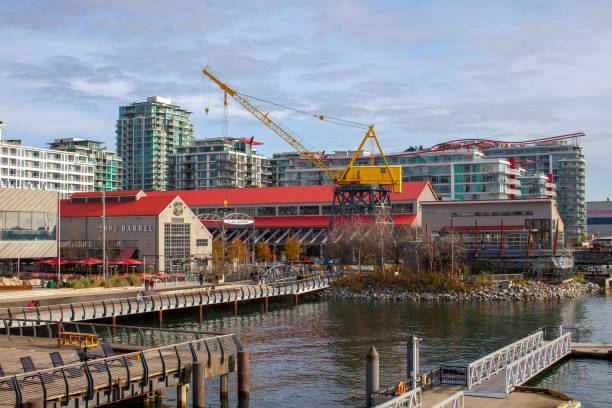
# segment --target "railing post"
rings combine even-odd
[[[366,406],[371,407],[373,400],[373,393],[379,390],[379,355],[374,346],[372,346],[366,356]]]
[[[220,399],[222,400],[226,400],[229,398],[228,385],[228,374],[224,374],[220,376]]]
[[[196,408],[205,408],[206,404],[205,399],[205,369],[204,362],[196,362],[192,364],[192,377],[193,389],[192,393],[193,407]]]

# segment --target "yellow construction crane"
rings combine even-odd
[[[391,185],[396,193],[401,192],[402,185],[401,166],[390,166],[384,154],[376,136],[373,125],[369,125],[365,136],[344,170],[333,170],[322,161],[317,154],[307,147],[299,140],[280,127],[277,123],[268,117],[269,113],[263,113],[243,96],[218,79],[207,66],[202,71],[225,92],[224,104],[227,105],[227,98],[228,94],[254,116],[289,144],[302,155],[333,178],[334,182],[339,185]],[[385,166],[358,166],[354,164],[368,139],[372,139],[376,143]],[[316,116],[323,121],[325,116]]]

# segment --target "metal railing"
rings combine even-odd
[[[117,325],[83,322],[62,322],[14,319],[12,327],[6,324],[0,333],[15,336],[26,336],[35,338],[57,338],[63,332],[97,335],[99,343],[116,343],[146,347],[157,347],[197,340],[205,338],[226,335],[226,333],[212,332],[198,330],[170,329],[137,326]],[[238,350],[243,348],[237,343]],[[235,341],[239,340],[234,336]]]
[[[460,391],[440,402],[430,408],[464,408],[464,395],[462,391]]]
[[[403,394],[393,397],[393,398],[378,404],[374,405],[374,407],[379,408],[422,408],[422,391],[420,387],[404,392]],[[376,399],[376,393],[372,396]]]
[[[571,333],[566,333],[560,337],[543,345],[521,358],[508,365],[506,372],[505,390],[507,394],[513,391],[515,387],[524,383],[553,364],[571,353]]]
[[[125,315],[214,304],[276,296],[306,293],[312,291],[327,288],[340,275],[330,274],[316,276],[308,279],[285,281],[268,285],[253,285],[230,288],[220,288],[211,290],[204,288],[190,289],[154,294],[143,297],[132,297],[35,307],[0,308],[0,319],[10,325],[15,319],[61,321],[59,322],[86,320]]]
[[[237,344],[232,334],[220,336],[135,352],[104,358],[99,358],[83,362],[73,363],[62,366],[7,376],[0,378],[0,407],[19,407],[31,400],[41,401],[43,405],[74,400],[82,401],[83,405],[100,405],[148,392],[154,384],[163,381],[175,385],[183,382],[180,378],[185,369],[195,362],[200,361],[205,362],[210,366],[211,362],[217,360],[224,362],[238,351]],[[77,402],[75,406],[82,405]]]
[[[566,326],[548,326],[537,329],[543,331],[544,335],[544,340],[548,341],[549,340],[553,340],[561,336],[566,333],[571,333],[571,338],[573,342],[579,342],[580,337],[579,328]]]
[[[466,386],[468,390],[504,370],[508,365],[522,357],[539,348],[544,341],[544,334],[541,330],[496,351],[481,358],[469,364],[467,368],[467,373]]]

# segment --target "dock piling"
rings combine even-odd
[[[187,404],[187,396],[188,386],[187,384],[177,385],[177,408],[186,408]]]
[[[163,406],[163,390],[159,390],[155,391],[155,408],[162,408]]]
[[[237,316],[238,312],[238,301],[234,301],[234,315]]]
[[[239,399],[248,399],[250,394],[249,373],[249,351],[238,351],[237,355],[238,357],[238,395]]]
[[[201,305],[199,305],[199,324],[200,330],[202,327],[203,310],[203,306]]]
[[[297,308],[298,304],[298,294],[295,294],[294,297],[295,305]]]
[[[372,346],[369,351],[366,355],[366,406],[372,406],[372,395],[374,392],[379,390],[379,355],[374,346]]]
[[[226,374],[220,376],[220,399],[222,400],[226,400],[229,398],[228,385],[228,375]]]
[[[192,393],[193,407],[196,408],[205,408],[206,404],[205,399],[205,365],[203,361],[193,362],[192,368],[192,372],[193,394]]]
[[[163,327],[163,323],[162,310],[159,310],[158,313],[159,328],[162,328]]]
[[[267,313],[268,311],[268,305],[269,301],[267,295],[264,299],[264,312]]]
[[[25,404],[25,408],[41,408],[42,406],[42,401],[37,399],[32,399],[34,400],[28,400]]]
[[[420,339],[414,335],[411,335],[408,341],[407,346],[407,376],[412,379],[412,388],[417,388],[417,378],[419,370],[419,353]]]

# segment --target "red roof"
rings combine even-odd
[[[474,230],[483,231],[493,230],[491,231],[500,230],[500,232],[502,228],[501,224],[499,225],[482,225],[460,226],[453,226],[452,229],[455,231],[476,231]],[[504,225],[503,228],[505,230],[522,230],[526,229],[524,225]],[[451,226],[446,226],[441,229],[447,231],[451,231]]]
[[[176,196],[164,195],[166,196],[157,196],[153,197],[145,196],[136,201],[114,202],[105,201],[105,207],[106,216],[154,216],[158,215],[174,200]],[[80,203],[72,203],[68,200],[61,200],[60,212],[61,218],[72,217],[87,217],[102,216],[102,202]]]
[[[130,196],[130,195],[134,196],[138,194],[141,190],[125,190],[123,191],[109,191],[105,192],[105,196]],[[71,194],[71,197],[87,197],[102,196],[102,192],[77,192]]]
[[[319,185],[314,186],[269,187],[228,189],[193,190],[152,192],[147,192],[147,196],[156,196],[172,194],[179,195],[187,206],[221,206],[226,199],[229,206],[236,205],[263,204],[302,203],[332,203],[334,185]],[[426,189],[431,187],[428,182],[403,182],[402,187],[402,193],[391,193],[391,200],[417,200]]]
[[[276,227],[294,228],[305,227],[329,227],[330,216],[280,216],[278,217],[254,217],[255,222],[254,226],[257,228]],[[413,225],[417,217],[417,214],[399,214],[393,216],[395,225]],[[221,223],[207,222],[202,222],[205,226],[210,227],[219,226]],[[245,226],[239,228],[249,228],[252,226]]]

